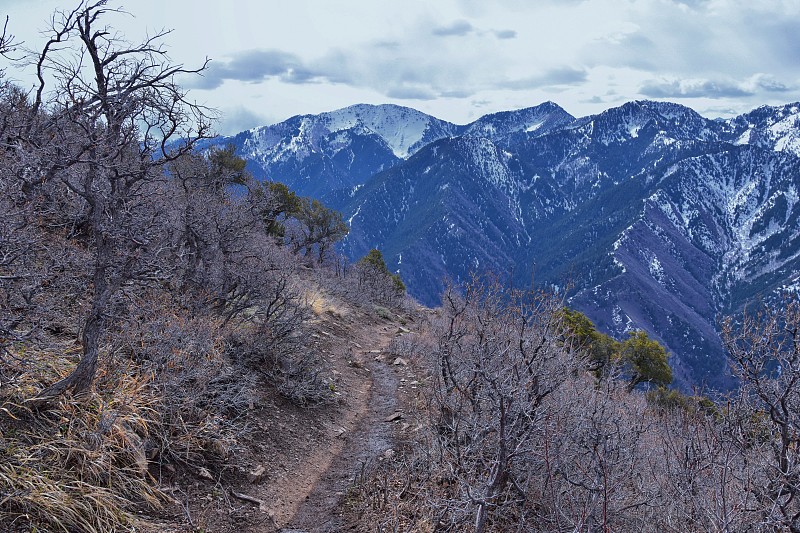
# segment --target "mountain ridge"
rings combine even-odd
[[[353,259],[376,247],[381,248],[391,269],[401,272],[412,294],[427,304],[435,304],[446,280],[463,281],[474,271],[495,271],[519,286],[535,283],[571,288],[570,304],[585,312],[602,329],[619,337],[635,327],[644,329],[671,349],[681,383],[725,388],[730,385],[716,321],[720,313],[735,313],[755,297],[798,286],[800,263],[800,204],[796,182],[800,152],[800,105],[764,106],[730,119],[709,119],[681,104],[640,100],[577,119],[553,103],[487,115],[459,126],[401,106],[358,105],[319,115],[305,115],[238,135],[238,153],[249,159],[257,177],[283,181],[301,193],[318,197],[342,212],[352,229],[342,248]]]

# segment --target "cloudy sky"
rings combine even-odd
[[[132,16],[110,16],[107,21],[132,41],[163,28],[175,30],[165,39],[173,61],[191,67],[212,59],[204,76],[183,80],[194,98],[221,111],[220,133],[229,133],[282,120],[297,114],[316,113],[359,103],[395,103],[412,107],[453,122],[466,123],[486,113],[532,106],[551,99],[576,116],[595,113],[633,99],[669,100],[687,105],[710,117],[735,115],[761,105],[800,101],[800,0],[235,0],[112,0],[111,6],[125,6]],[[29,47],[40,48],[51,12],[76,5],[65,0],[0,0],[0,14],[10,15],[9,30]],[[24,71],[9,69],[6,76],[31,84]]]

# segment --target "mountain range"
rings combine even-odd
[[[724,389],[732,384],[719,334],[719,316],[739,313],[748,304],[800,286],[800,104],[759,108],[730,120],[709,120],[687,107],[667,102],[637,101],[578,119],[551,101],[532,108],[489,114],[467,125],[456,125],[402,106],[362,104],[318,115],[305,115],[212,141],[217,144],[233,144],[257,178],[284,182],[300,194],[312,196],[341,211],[351,228],[342,250],[355,259],[374,247],[381,249],[391,269],[400,272],[412,295],[424,303],[435,305],[447,280],[464,281],[474,272],[492,271],[516,286],[557,286],[572,306],[588,315],[600,329],[621,339],[631,329],[642,328],[668,347],[679,385]]]

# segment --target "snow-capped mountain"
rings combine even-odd
[[[493,271],[520,286],[536,283],[570,287],[569,301],[606,331],[620,337],[633,328],[643,328],[669,348],[680,383],[723,388],[731,384],[716,322],[720,315],[739,312],[745,304],[783,288],[800,289],[800,104],[760,108],[730,120],[708,120],[687,107],[672,103],[637,101],[577,120],[551,102],[533,108],[492,114],[460,127],[399,106],[356,106],[315,116],[294,117],[286,122],[241,133],[234,142],[262,176],[284,181],[302,193],[321,197],[343,212],[352,229],[343,247],[355,259],[374,247],[380,248],[392,269],[400,271],[414,297],[434,305],[446,279],[465,279],[474,271]]]
[[[794,103],[779,107],[763,106],[756,109],[751,112],[721,123],[724,137],[735,144],[743,144],[752,145],[779,151],[789,152],[800,157],[800,104]]]
[[[296,116],[278,124],[256,128],[231,137],[214,139],[213,144],[234,144],[240,156],[248,160],[250,170],[258,178],[284,182],[301,194],[322,197],[334,191],[353,188],[364,183],[373,175],[406,159],[431,142],[468,133],[496,140],[520,132],[543,132],[572,121],[573,117],[552,102],[532,108],[487,116],[469,125],[458,125],[444,121],[410,108],[394,105],[374,105],[360,104],[321,114]]]
[[[507,111],[490,114],[482,117],[463,128],[463,135],[483,137],[502,144],[509,144],[518,143],[521,139],[541,136],[572,123],[575,118],[553,102],[547,102],[538,106],[511,111]]]
[[[239,134],[233,137],[216,139],[215,144],[234,144],[239,154],[248,160],[250,170],[258,178],[284,182],[301,194],[320,197],[333,190],[349,188],[362,184],[373,175],[394,165],[427,144],[443,137],[455,136],[459,133],[459,127],[410,108],[393,105],[373,105],[359,104],[335,111],[314,115],[296,116],[278,124],[256,128]]]

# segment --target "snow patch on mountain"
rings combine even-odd
[[[319,121],[328,131],[333,132],[359,127],[379,135],[388,145],[396,156],[403,159],[408,157],[419,144],[436,119],[413,109],[389,104],[377,105],[360,104],[319,115]]]
[[[737,137],[731,141],[735,144],[748,144],[800,156],[800,102],[781,106],[762,106],[746,114],[724,121],[722,125],[724,131]]]

